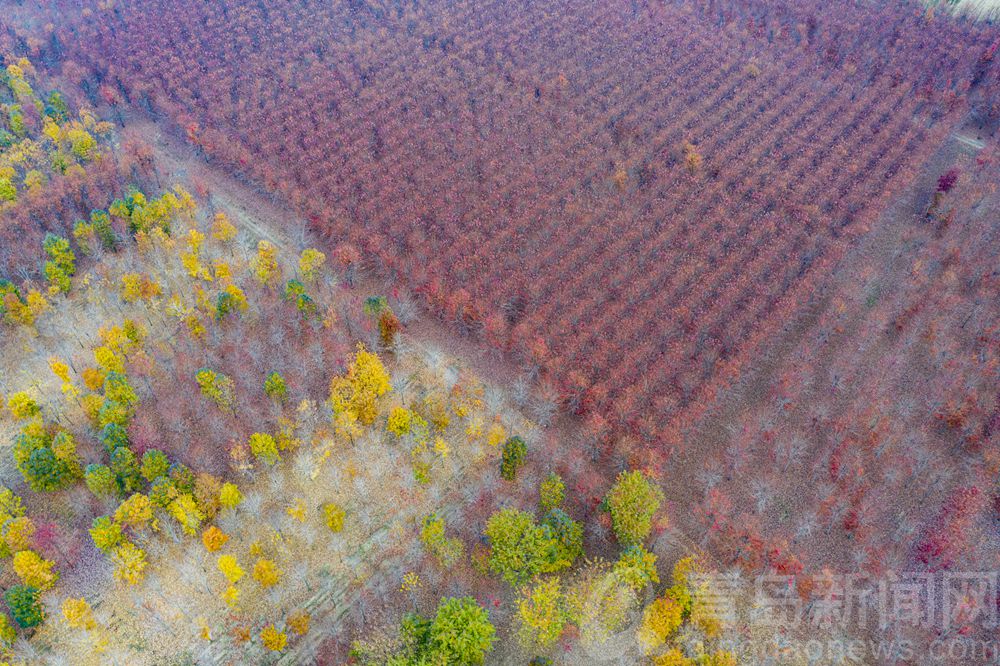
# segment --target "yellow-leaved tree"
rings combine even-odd
[[[319,272],[326,260],[325,254],[313,248],[307,248],[301,253],[299,261],[299,269],[305,282],[313,282],[318,276]]]
[[[559,578],[552,576],[529,588],[522,589],[520,598],[517,603],[518,637],[525,647],[546,650],[559,639],[565,629],[568,618],[565,606],[565,601]]]
[[[53,570],[54,562],[46,560],[32,550],[24,550],[13,554],[13,567],[16,574],[21,578],[25,585],[31,586],[43,591],[51,588],[59,578],[58,573]]]
[[[254,276],[259,283],[266,286],[272,284],[280,279],[281,271],[277,261],[277,251],[273,244],[265,240],[260,240],[258,244],[258,250],[257,255],[251,262]]]
[[[359,343],[355,357],[349,366],[347,375],[335,377],[331,382],[330,404],[336,416],[346,412],[365,425],[372,425],[378,413],[378,398],[391,391],[390,376],[379,357]]]
[[[96,628],[97,624],[90,604],[82,597],[78,598],[66,598],[62,605],[62,611],[66,624],[72,628],[87,630],[91,630]]]

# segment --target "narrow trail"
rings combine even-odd
[[[307,246],[306,221],[296,216],[289,208],[280,206],[258,191],[204,161],[193,148],[164,132],[156,123],[141,116],[126,116],[126,127],[151,145],[155,150],[157,170],[164,173],[164,187],[169,186],[177,182],[201,182],[207,184],[212,205],[231,216],[254,235],[267,240],[287,254],[294,255]],[[285,228],[299,231],[298,241],[266,220],[282,220]]]

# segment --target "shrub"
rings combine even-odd
[[[307,634],[309,630],[311,617],[307,612],[297,612],[289,617],[287,622],[290,629],[297,635],[302,636]]]
[[[244,575],[244,571],[237,562],[236,558],[231,555],[220,555],[217,560],[217,567],[230,582],[234,584],[238,582]]]
[[[17,639],[16,630],[12,624],[10,618],[4,613],[0,613],[0,644],[8,648],[12,646]]]
[[[273,561],[261,558],[257,560],[254,566],[252,574],[253,578],[264,588],[272,587],[278,583],[282,574]]]
[[[378,322],[380,341],[384,347],[390,347],[395,343],[396,336],[401,329],[401,325],[397,316],[391,310],[387,309],[379,315]]]
[[[421,541],[427,549],[438,561],[443,568],[448,569],[455,565],[464,553],[464,544],[459,538],[448,538],[445,534],[445,520],[433,512],[424,518],[420,534]]]
[[[14,571],[21,579],[24,584],[37,588],[41,591],[49,590],[59,578],[58,572],[53,571],[54,562],[46,560],[32,550],[22,550],[14,554],[12,563]]]
[[[572,521],[560,511],[561,516],[550,513],[543,525],[537,524],[531,514],[510,508],[497,511],[487,522],[486,534],[491,544],[489,563],[490,569],[501,576],[511,585],[522,584],[538,574],[554,572],[570,566],[582,549],[582,527]]]
[[[120,446],[112,451],[110,468],[115,475],[121,491],[126,494],[135,492],[142,487],[142,478],[139,469],[138,461],[134,453],[128,447]]]
[[[219,494],[219,502],[222,507],[228,509],[232,509],[239,505],[242,501],[243,497],[237,486],[232,483],[227,482],[222,484]]]
[[[95,546],[100,550],[106,553],[109,552],[119,544],[122,540],[122,532],[120,524],[113,522],[109,516],[100,516],[93,520],[89,533]]]
[[[140,471],[143,478],[150,482],[159,477],[166,476],[170,467],[170,463],[168,458],[162,451],[151,449],[143,453]]]
[[[74,629],[93,630],[97,625],[91,606],[83,597],[77,598],[68,597],[63,602],[61,607],[63,615],[67,625]]]
[[[583,526],[570,518],[562,509],[552,509],[543,517],[542,526],[551,542],[550,570],[556,570],[570,566],[583,553]]]
[[[37,402],[26,392],[17,392],[9,396],[7,403],[7,407],[15,419],[26,419],[31,418],[40,414],[41,409]]]
[[[365,299],[363,307],[365,314],[369,316],[377,316],[388,307],[387,299],[383,296],[378,295],[374,296],[370,296]]]
[[[377,355],[367,351],[363,345],[359,344],[354,360],[349,364],[347,377],[336,377],[331,381],[330,403],[335,415],[348,414],[353,418],[365,425],[370,425],[374,422],[378,412],[377,399],[391,390],[390,376]]]
[[[131,585],[136,585],[142,581],[147,564],[145,551],[126,540],[114,550],[113,561],[116,567],[114,573],[115,578]]]
[[[548,649],[562,634],[567,622],[567,616],[564,606],[564,599],[559,578],[550,577],[529,588],[523,589],[517,602],[518,637],[523,645],[528,648]]]
[[[196,371],[195,378],[203,395],[213,401],[222,409],[226,411],[231,411],[235,400],[233,381],[227,376],[207,368],[203,368]]]
[[[948,193],[955,185],[959,176],[959,170],[954,168],[949,170],[940,176],[937,183],[937,191],[944,193]]]
[[[323,506],[324,521],[331,532],[338,533],[343,531],[345,514],[344,510],[334,503],[328,503]]]
[[[543,481],[540,486],[539,493],[540,497],[539,506],[542,513],[546,513],[552,509],[559,508],[564,500],[565,492],[565,485],[560,476],[554,473],[550,473]]]
[[[659,582],[656,566],[656,555],[647,551],[640,545],[629,546],[624,550],[615,564],[613,570],[616,576],[625,584],[633,590],[640,591],[650,584],[654,584]]]
[[[266,378],[264,384],[264,389],[267,396],[279,403],[284,403],[287,396],[287,385],[282,375],[276,371],[272,371]]]
[[[196,501],[192,495],[188,493],[183,493],[169,503],[168,510],[170,514],[181,526],[183,531],[187,534],[192,535],[196,533],[205,517],[199,508]]]
[[[651,531],[653,518],[663,499],[663,493],[641,471],[622,471],[604,500],[604,508],[610,512],[613,529],[620,543],[626,546],[636,545],[644,541]]]
[[[523,465],[527,452],[527,446],[524,440],[518,436],[512,436],[506,440],[503,448],[500,472],[502,478],[508,481],[513,481],[519,468]]]
[[[326,260],[325,254],[313,248],[308,248],[302,251],[299,260],[299,268],[304,281],[309,282],[315,280],[318,276],[319,271],[324,264]]]
[[[120,504],[114,515],[114,521],[135,531],[142,530],[148,527],[153,519],[153,505],[148,496],[140,493],[134,493]]]
[[[435,617],[429,628],[429,637],[435,659],[430,660],[447,664],[476,665],[484,663],[486,653],[490,651],[495,640],[495,629],[489,620],[488,612],[476,603],[473,598],[444,598],[440,603]]]
[[[298,298],[306,293],[305,286],[301,281],[293,279],[286,281],[283,295],[285,300],[289,302],[295,302]]]
[[[130,443],[127,432],[121,424],[117,423],[107,423],[102,429],[99,438],[104,446],[108,454],[111,455],[119,448],[128,448]]]
[[[273,625],[267,625],[261,632],[261,638],[263,646],[269,651],[280,652],[284,650],[287,644],[287,633],[280,631]]]
[[[401,437],[410,433],[413,414],[410,410],[402,407],[394,407],[389,414],[387,424],[387,431],[396,436]]]
[[[220,550],[230,538],[221,530],[213,525],[204,530],[202,534],[202,541],[205,548],[208,552],[214,552]]]
[[[252,454],[259,460],[269,465],[273,465],[280,460],[280,456],[275,439],[270,434],[262,433],[255,433],[250,436],[249,444]]]
[[[13,585],[4,594],[5,601],[16,623],[22,628],[34,628],[44,622],[45,618],[44,610],[40,601],[40,591],[35,587],[28,585]]]
[[[664,596],[656,599],[644,610],[642,622],[637,632],[639,640],[647,650],[653,650],[663,645],[683,623],[684,608],[670,597]]]

